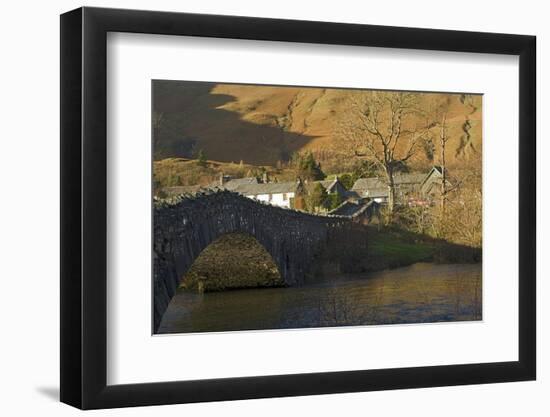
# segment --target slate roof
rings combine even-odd
[[[330,212],[330,214],[337,215],[348,216],[352,216],[358,212],[362,207],[363,206],[362,204],[358,204],[350,201],[345,201],[339,206]]]
[[[328,213],[332,215],[337,215],[351,217],[355,217],[360,215],[372,206],[378,204],[372,200],[366,203],[364,202],[355,202],[347,200],[339,206],[333,210]]]
[[[321,184],[329,193],[333,192],[331,190],[337,183],[338,182],[337,179],[331,179],[333,180],[328,180],[316,181],[316,183],[321,183]]]
[[[234,191],[238,192],[245,195],[275,194],[288,193],[296,192],[297,183],[293,181],[289,182],[269,183],[242,184],[235,188]]]
[[[381,179],[373,177],[374,178],[362,178],[357,180],[352,187],[351,191],[356,193],[360,196],[365,196],[367,195],[372,198],[387,197],[388,195],[388,188],[385,181]]]
[[[352,191],[350,190],[346,192],[346,197],[350,199],[358,200],[359,199],[363,199],[356,191]]]
[[[351,191],[364,191],[379,188],[387,188],[386,182],[377,177],[373,177],[369,178],[361,178],[357,180],[352,187]]]
[[[372,177],[368,178],[361,178],[356,181],[353,186],[351,190],[362,190],[374,188],[382,188],[387,187],[387,183],[384,178],[376,177]],[[411,185],[420,184],[423,182],[427,175],[426,173],[400,173],[394,175],[394,181],[395,185],[400,185],[409,184]]]
[[[277,194],[296,192],[297,187],[297,183],[293,181],[287,182],[259,183],[255,177],[247,177],[249,178],[232,179],[221,185],[217,181],[213,182],[206,186],[195,185],[187,186],[182,186],[164,187],[163,190],[167,193],[172,195],[181,194],[193,194],[203,190],[227,190],[237,192],[244,195]]]
[[[388,189],[387,182],[384,178],[374,177],[369,178],[361,178],[356,181],[351,189],[361,195],[367,195],[372,198],[381,197],[388,197]],[[402,186],[407,187],[420,186],[428,175],[424,173],[400,173],[395,175],[394,176],[394,182],[397,187]]]
[[[421,186],[421,189],[424,194],[429,194],[435,187],[439,187],[441,185],[443,177],[443,170],[441,166],[434,166],[426,176]],[[446,182],[449,187],[451,184],[449,177],[449,173],[447,170]]]
[[[257,184],[258,184],[258,179],[255,177],[246,177],[244,178],[232,179],[228,181],[223,184],[223,187],[228,190],[234,190],[239,187],[244,185]]]
[[[347,198],[354,198],[358,197],[357,193],[353,193],[347,190],[344,185],[340,182],[338,178],[335,178],[331,180],[314,181],[313,184],[320,183],[326,190],[330,194],[337,192],[341,195]]]

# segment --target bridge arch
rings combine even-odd
[[[196,259],[180,282],[180,286],[186,289],[200,292],[207,291],[216,291],[240,288],[251,288],[280,286],[284,284],[278,267],[273,258],[266,248],[251,235],[243,233],[229,233],[221,236],[205,248]]]
[[[219,191],[188,196],[180,196],[170,201],[161,201],[156,204],[154,210],[153,254],[153,331],[157,330],[163,315],[171,299],[175,294],[182,278],[202,251],[222,235],[230,233],[244,233],[252,236],[262,245],[271,256],[278,268],[282,279],[289,286],[302,284],[316,257],[332,242],[343,244],[351,240],[350,229],[360,227],[343,217],[317,216],[260,203],[235,193],[224,191]],[[363,234],[360,239],[366,243],[366,238]],[[338,234],[345,239],[334,239]]]

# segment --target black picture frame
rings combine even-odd
[[[536,129],[536,38],[532,36],[288,20],[83,7],[61,15],[61,321],[61,401],[82,409],[89,409],[290,396],[534,380],[536,376]],[[107,32],[121,32],[327,44],[516,55],[519,59],[519,294],[519,361],[403,368],[248,377],[107,386],[107,311],[106,259],[107,233],[107,173],[106,48]]]

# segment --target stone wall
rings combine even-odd
[[[227,190],[179,197],[156,202],[154,210],[153,257],[154,295],[154,331],[158,328],[162,317],[181,280],[203,249],[223,234],[237,232],[246,233],[254,237],[272,256],[286,285],[299,285],[304,283],[311,272],[313,264],[320,259],[340,262],[344,270],[355,264],[353,258],[365,253],[367,245],[366,230],[364,226],[355,224],[347,218],[338,216],[318,216],[260,203]]]

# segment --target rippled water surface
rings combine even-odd
[[[172,300],[164,316],[158,333],[175,333],[317,327],[409,323],[482,320],[481,264],[455,265],[442,265],[423,263],[403,268],[350,277],[335,279],[325,283],[301,287],[252,289],[200,294],[180,290]]]

